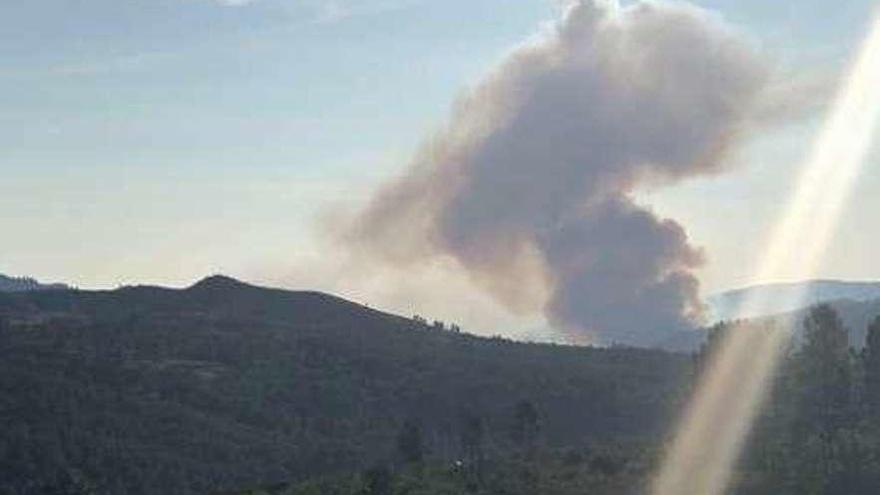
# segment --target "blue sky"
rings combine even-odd
[[[441,125],[455,96],[516,44],[528,39],[560,10],[555,0],[454,0],[438,2],[415,0],[254,0],[238,5],[228,0],[30,0],[0,2],[0,171],[0,272],[68,281],[88,288],[136,282],[184,285],[207,273],[222,271],[246,278],[278,281],[290,261],[317,248],[313,219],[334,205],[364,199],[372,187],[404,167],[411,152],[431,129]],[[710,261],[701,276],[708,291],[737,285],[747,278],[745,258],[754,257],[789,187],[797,163],[811,137],[815,119],[807,119],[754,140],[739,157],[745,166],[723,177],[700,180],[669,191],[644,192],[644,200],[685,225],[696,243],[706,248]],[[866,0],[703,0],[696,3],[716,11],[751,36],[774,65],[796,72],[822,73],[838,71],[865,28],[873,3]],[[880,278],[880,263],[873,254],[879,237],[870,230],[880,217],[880,172],[866,173],[824,273],[829,277]],[[722,222],[705,212],[724,212]]]
[[[323,2],[259,1],[237,8],[206,0],[90,1],[35,1],[0,5],[1,32],[13,42],[0,43],[0,160],[4,173],[0,226],[7,235],[0,254],[0,270],[75,281],[85,286],[103,286],[136,280],[178,284],[211,270],[244,271],[252,260],[280,257],[307,241],[309,220],[321,202],[350,193],[349,186],[387,175],[441,115],[462,84],[477,77],[487,64],[528,33],[552,10],[539,2],[498,16],[496,2],[467,2],[439,7],[427,2],[344,2],[332,9]],[[226,244],[241,236],[248,252]]]

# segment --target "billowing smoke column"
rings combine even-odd
[[[563,330],[607,342],[652,344],[665,336],[660,332],[690,327],[702,313],[694,271],[704,261],[701,251],[691,246],[681,225],[660,218],[633,200],[637,188],[666,185],[685,178],[720,172],[728,149],[745,125],[745,115],[766,80],[764,68],[752,51],[729,29],[706,12],[683,4],[645,2],[622,8],[613,1],[583,0],[570,5],[561,21],[540,40],[517,49],[490,75],[456,104],[449,126],[425,143],[405,175],[378,192],[347,233],[359,248],[394,263],[421,262],[433,256],[451,256],[484,288],[513,310],[541,309],[551,323]]]

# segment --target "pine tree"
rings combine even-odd
[[[804,322],[804,344],[801,350],[801,375],[805,412],[811,424],[826,432],[836,428],[847,415],[851,397],[851,385],[852,373],[848,340],[848,333],[836,311],[829,305],[823,304],[811,308]]]
[[[868,328],[865,345],[863,352],[864,382],[864,399],[866,404],[872,412],[880,411],[880,317],[876,317]]]
[[[398,436],[397,442],[398,452],[403,462],[409,464],[417,464],[422,462],[424,458],[424,447],[421,429],[415,422],[408,421],[404,423]]]

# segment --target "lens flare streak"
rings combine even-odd
[[[824,256],[842,210],[846,203],[870,147],[880,111],[880,18],[878,18],[841,86],[837,98],[809,156],[801,168],[802,172],[788,206],[769,240],[766,250],[753,274],[755,283],[786,279],[808,279],[814,277]],[[653,495],[716,495],[724,493],[753,421],[769,389],[770,382],[788,340],[788,332],[742,328],[729,332],[698,386],[652,488]],[[754,314],[769,303],[755,298],[743,302],[738,314]]]

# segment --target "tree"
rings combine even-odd
[[[534,449],[540,427],[538,411],[534,403],[528,400],[521,400],[514,406],[514,413],[512,435],[514,442],[518,444],[529,455]]]
[[[6,320],[3,316],[0,316],[0,351],[2,351],[6,345],[8,337],[8,324]]]
[[[801,401],[800,420],[803,447],[808,447],[811,439],[818,439],[818,460],[822,468],[819,473],[824,483],[829,483],[834,477],[835,465],[833,461],[835,445],[848,419],[852,418],[851,395],[852,370],[847,332],[838,314],[830,305],[824,304],[812,307],[804,321],[804,342],[799,356]]]
[[[866,404],[872,411],[880,410],[880,317],[876,317],[871,323],[868,328],[863,356],[864,376],[865,385],[864,396]]]
[[[801,366],[806,412],[813,423],[824,431],[828,431],[839,425],[841,420],[845,417],[851,396],[851,378],[852,374],[848,341],[848,333],[836,311],[829,305],[823,304],[812,307],[804,321],[804,336],[805,340],[801,353]]]
[[[706,331],[706,340],[701,344],[699,352],[695,355],[695,362],[697,371],[701,373],[705,372],[710,365],[712,360],[731,330],[733,324],[726,322],[718,322]],[[740,328],[733,331],[744,329]]]
[[[392,495],[392,474],[386,465],[377,465],[367,471],[364,475],[364,482],[363,491],[364,495]]]
[[[424,458],[424,447],[421,429],[415,422],[407,421],[402,427],[397,439],[397,449],[402,461],[408,464],[414,464],[421,463]]]
[[[461,427],[461,440],[465,451],[465,455],[469,461],[479,463],[482,459],[482,451],[485,429],[482,417],[471,413],[466,413],[462,416]]]

